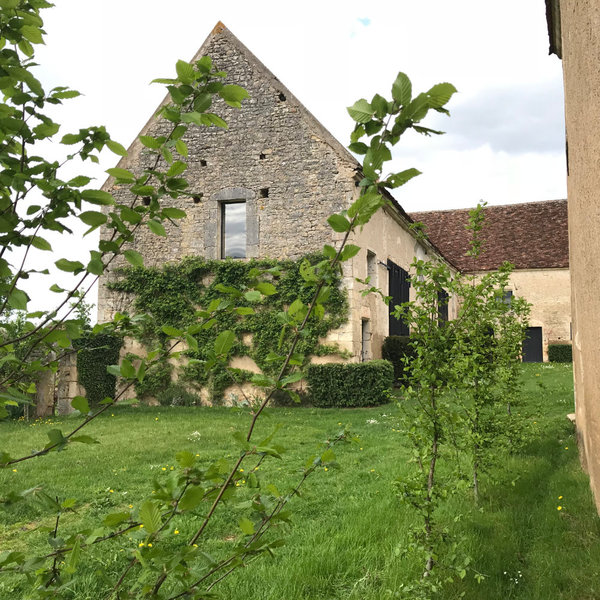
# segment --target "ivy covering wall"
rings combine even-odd
[[[107,372],[107,367],[118,363],[120,350],[123,343],[122,337],[109,334],[100,334],[96,335],[89,332],[73,342],[73,346],[77,351],[77,370],[79,383],[85,388],[88,401],[91,407],[97,406],[105,397],[113,398],[115,394],[116,380],[115,376]]]
[[[298,297],[306,304],[314,294],[314,285],[305,281],[300,274],[301,263],[306,260],[314,264],[323,259],[320,254],[312,254],[297,260],[278,261],[267,259],[243,261],[230,259],[224,260],[208,260],[201,257],[187,257],[178,263],[158,268],[133,267],[118,270],[119,280],[108,285],[110,289],[132,295],[134,311],[147,313],[152,317],[140,331],[139,340],[147,347],[166,346],[168,338],[161,329],[165,324],[177,328],[195,323],[197,309],[207,307],[212,300],[223,295],[218,288],[223,285],[242,289],[248,285],[256,270],[268,270],[277,293],[263,297],[259,302],[241,297],[235,306],[252,306],[254,313],[242,316],[230,313],[219,316],[216,327],[197,334],[198,350],[185,352],[188,357],[203,362],[219,331],[233,330],[237,337],[232,356],[247,356],[253,359],[264,373],[273,373],[274,367],[268,359],[270,353],[277,350],[281,338],[282,324],[278,315]],[[322,355],[341,352],[337,346],[325,346],[318,341],[346,321],[348,314],[347,297],[339,276],[325,305],[325,313],[322,318],[312,317],[297,350],[308,361],[310,355]],[[194,362],[181,368],[180,379],[197,388],[207,388],[213,402],[219,402],[225,389],[233,383],[248,381],[251,374],[242,370],[231,371],[219,366],[206,372],[201,362]],[[137,388],[138,397],[155,396],[171,384],[173,366],[166,362],[154,375],[149,374]]]

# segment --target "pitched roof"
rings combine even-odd
[[[483,252],[477,260],[465,255],[469,247],[470,233],[467,228],[469,209],[421,212],[409,214],[413,220],[424,224],[427,235],[447,259],[465,271],[485,271],[498,268],[505,260],[512,263],[516,269],[555,268],[569,268],[567,214],[567,200],[555,200],[496,206],[488,206],[484,208],[485,221],[481,234]]]

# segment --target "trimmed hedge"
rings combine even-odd
[[[89,405],[94,407],[106,397],[115,398],[116,377],[107,372],[107,367],[118,363],[120,351],[123,341],[121,337],[109,334],[97,334],[88,333],[73,342],[73,347],[78,350],[77,355],[77,369],[79,382],[85,389]]]
[[[334,363],[314,365],[310,365],[307,372],[307,381],[309,385],[310,400],[313,405],[319,407],[361,407],[378,405],[389,402],[389,396],[393,383],[394,372],[392,364],[386,360],[375,360],[364,363],[350,363],[340,364]]]
[[[572,346],[569,344],[549,344],[548,349],[548,356],[549,362],[566,363],[572,362]]]
[[[408,380],[409,374],[405,360],[406,358],[411,359],[414,357],[415,351],[411,344],[411,340],[409,336],[389,336],[384,339],[382,347],[382,357],[390,362],[393,366],[394,374],[394,378],[396,385],[403,385]]]

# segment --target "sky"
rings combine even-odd
[[[447,133],[430,139],[411,132],[398,144],[391,169],[417,168],[424,173],[394,193],[407,212],[469,207],[484,199],[489,205],[566,198],[566,169],[564,143],[564,117],[561,62],[549,54],[544,0],[435,0],[307,1],[297,4],[269,1],[211,3],[191,0],[56,0],[57,7],[43,11],[47,44],[37,49],[38,75],[46,86],[67,85],[82,92],[83,96],[66,102],[56,119],[63,123],[62,134],[89,125],[105,125],[113,138],[128,147],[164,97],[164,87],[149,82],[154,78],[172,76],[177,59],[190,60],[218,21],[222,21],[345,146],[354,123],[344,109],[362,97],[369,99],[377,92],[388,96],[398,70],[407,73],[413,82],[413,90],[422,91],[443,80],[453,83],[458,91],[449,104],[450,117],[436,114],[426,125]],[[115,165],[116,157],[106,151],[98,168],[78,164],[77,172],[95,175],[98,187],[105,181],[104,170]]]

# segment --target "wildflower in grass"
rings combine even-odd
[[[148,543],[148,547],[152,547],[152,543]]]
[[[565,450],[568,450],[568,447],[565,447]]]
[[[114,490],[113,489],[109,489],[109,493],[114,493]]]
[[[375,472],[375,469],[371,469],[370,472]]]
[[[327,471],[328,471],[328,467],[325,467],[324,470]]]
[[[242,468],[239,469],[240,472],[244,472],[244,469]]]
[[[166,471],[166,467],[162,467],[162,471]]]
[[[155,421],[158,421],[160,419],[157,417],[155,417]]]
[[[179,534],[179,530],[176,529],[174,532],[174,535],[178,535]]]
[[[557,510],[560,511],[561,511],[563,507],[559,505],[558,507],[557,505]]]
[[[170,469],[171,471],[174,470],[174,466],[171,466]]]
[[[15,468],[11,470],[15,473],[17,472],[17,469]]]
[[[138,547],[142,547],[145,546],[144,542],[140,542],[138,545]]]
[[[133,507],[133,505],[131,504],[129,504],[129,508],[132,509]]]
[[[139,527],[140,529],[144,527],[143,523],[142,525],[141,523]]]
[[[560,500],[564,497],[561,495],[557,498]]]

